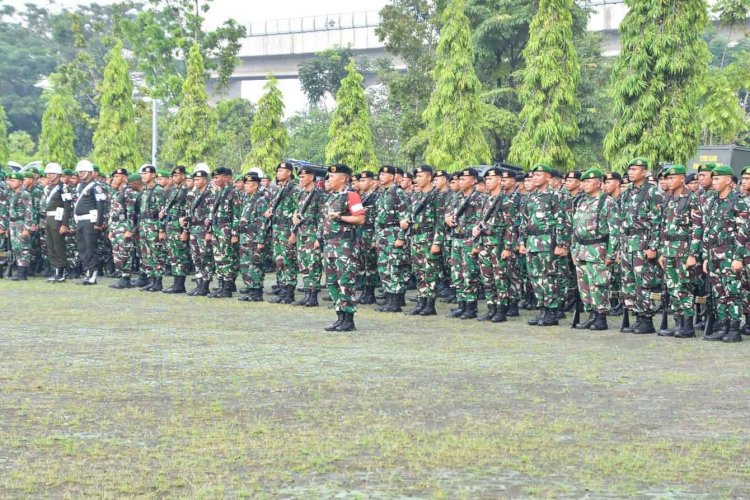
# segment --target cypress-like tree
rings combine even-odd
[[[72,123],[73,111],[76,107],[76,102],[70,95],[59,89],[54,89],[48,96],[48,104],[42,118],[42,128],[39,140],[39,152],[44,163],[55,162],[66,168],[73,168],[76,163],[76,156],[74,146],[74,133]]]
[[[328,142],[326,148],[326,163],[344,163],[356,170],[374,170],[377,166],[377,159],[374,151],[372,133],[370,126],[370,114],[369,107],[362,83],[364,78],[357,70],[353,58],[346,67],[347,75],[341,81],[341,85],[336,95],[336,104],[328,131]]]
[[[435,86],[428,105],[422,116],[426,126],[427,146],[425,153],[425,160],[437,168],[455,170],[471,165],[477,165],[490,161],[491,153],[482,130],[484,106],[480,99],[481,84],[476,75],[473,63],[473,47],[469,21],[464,11],[466,0],[450,0],[441,17],[440,38],[437,49],[437,57],[433,75]]]
[[[0,168],[6,165],[6,164],[9,159],[9,149],[7,129],[6,120],[6,114],[3,106],[0,103]]]
[[[103,79],[99,101],[99,118],[93,138],[94,151],[93,156],[96,162],[107,171],[122,167],[133,170],[137,167],[138,159],[134,107],[132,99],[133,85],[128,72],[128,66],[122,54],[122,44],[119,40],[110,52],[107,64],[104,70]]]
[[[605,156],[615,166],[622,167],[629,158],[643,155],[654,162],[671,161],[684,164],[695,152],[700,139],[701,127],[697,106],[710,55],[702,35],[708,23],[707,5],[705,0],[625,0],[629,10],[620,26],[621,52],[615,64],[612,79],[615,125],[605,139]]]
[[[251,152],[246,161],[245,167],[261,167],[267,174],[272,175],[277,164],[281,161],[283,153],[288,143],[288,133],[283,123],[284,107],[282,94],[277,85],[277,79],[270,73],[264,88],[265,92],[258,102],[256,111],[250,131],[252,147]]]
[[[700,103],[700,117],[704,144],[730,143],[734,141],[739,133],[746,127],[745,114],[740,104],[739,99],[735,91],[731,86],[727,77],[721,70],[717,70],[711,76],[706,83],[705,91]]]
[[[573,0],[541,0],[538,10],[532,19],[529,30],[529,40],[524,50],[526,66],[523,72],[523,82],[518,95],[523,106],[519,117],[522,123],[520,130],[514,139],[510,150],[509,159],[527,168],[541,162],[567,170],[575,166],[575,159],[569,145],[578,135],[578,116],[580,105],[577,96],[577,88],[580,78],[580,66],[573,40],[572,26],[573,22],[572,16]]]
[[[193,165],[200,162],[209,162],[213,157],[217,142],[217,122],[214,110],[209,106],[205,83],[205,72],[203,58],[198,44],[194,43],[189,50],[186,77],[182,87],[182,93],[178,111],[172,123],[164,153],[164,158],[168,161],[176,164]]]

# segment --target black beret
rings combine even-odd
[[[479,172],[474,168],[467,168],[458,173],[459,178],[460,177],[469,176],[473,177],[476,179],[480,178],[479,177]]]
[[[379,173],[397,174],[397,168],[391,165],[384,165],[380,167]]]
[[[181,165],[177,165],[179,166],[176,166],[172,169],[171,174],[173,175],[176,173],[186,174],[186,167]]]
[[[207,171],[203,170],[196,170],[192,175],[193,178],[197,177],[201,177],[208,178],[209,174]]]
[[[359,175],[361,179],[374,179],[375,177],[374,173],[370,171],[364,171],[357,175]]]
[[[579,171],[570,171],[572,172],[568,172],[565,176],[565,179],[573,179],[580,180],[582,175],[583,174]]]
[[[298,175],[305,174],[315,175],[315,172],[313,168],[308,166],[303,166],[298,169]]]
[[[151,173],[156,174],[156,168],[152,165],[148,164],[141,167],[140,173]]]
[[[554,169],[553,168],[551,174],[553,178],[563,179],[561,174],[558,170]]]
[[[260,183],[260,177],[255,172],[252,172],[245,174],[244,178],[245,182],[251,182]]]
[[[422,165],[421,165],[415,169],[415,173],[426,172],[431,174],[435,173],[433,167],[429,165],[424,164]]]
[[[294,170],[294,168],[292,164],[288,162],[282,162],[277,165],[276,170],[283,169],[281,168],[289,170],[293,172]]]
[[[516,182],[523,182],[525,178],[525,175],[522,173],[517,173],[519,174],[515,174],[515,178]]]
[[[690,183],[696,181],[697,181],[697,176],[695,173],[691,173],[686,176],[686,183]]]
[[[351,176],[354,181],[357,181],[361,179],[361,173],[357,173]]]
[[[405,173],[405,172],[402,168],[398,167],[396,167],[396,173],[399,174],[403,176]]]
[[[604,181],[611,180],[622,182],[622,177],[620,173],[616,172],[612,172],[610,173],[605,173],[604,177]]]
[[[484,177],[492,177],[496,176],[498,177],[502,177],[503,172],[500,168],[496,167],[491,167],[493,168],[490,168],[485,172]]]
[[[449,178],[450,176],[450,175],[447,171],[443,170],[438,170],[434,172],[434,177],[444,177]]]
[[[352,171],[350,167],[344,164],[333,164],[328,167],[327,170],[328,173],[342,173],[350,175],[352,174]]]
[[[128,170],[125,168],[118,168],[112,172],[112,175],[116,175],[119,174],[127,176],[129,175]]]

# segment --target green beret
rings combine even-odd
[[[649,167],[649,164],[648,159],[641,157],[640,157],[632,159],[628,164],[627,167],[636,166],[647,168]]]
[[[686,167],[682,165],[673,165],[663,170],[663,174],[664,176],[675,175],[686,175]]]
[[[741,172],[741,175],[746,175],[750,174],[750,166],[747,166],[743,168]]]
[[[75,173],[75,172],[71,169],[63,169],[63,175],[71,176],[76,174]]]
[[[27,170],[23,173],[24,177],[25,178],[29,179],[33,179],[35,174],[30,168],[29,170]]]
[[[93,170],[98,173],[101,173],[100,167],[98,165],[94,164],[93,166]]]
[[[25,177],[24,173],[18,172],[10,172],[8,176],[8,180],[23,180]]]
[[[728,166],[722,166],[717,166],[713,169],[712,174],[712,176],[733,176],[734,174],[732,168]]]
[[[596,179],[600,179],[605,175],[600,169],[596,168],[590,168],[582,173],[580,176],[580,180]]]
[[[713,162],[706,162],[698,165],[697,170],[699,172],[707,171],[709,172],[713,172],[713,171],[717,166],[717,164]]]
[[[545,164],[538,164],[534,166],[534,167],[531,171],[532,173],[537,172],[543,172],[547,173],[552,174],[555,172],[553,168]]]
[[[34,174],[40,174],[40,173],[39,169],[35,166],[33,166],[26,170],[26,172],[30,172]]]
[[[171,177],[171,172],[172,171],[159,169],[158,171],[157,169],[157,177],[164,177],[168,178]]]
[[[128,175],[127,180],[128,183],[137,182],[137,181],[141,181],[141,177],[140,174],[135,173],[137,174],[132,174]]]

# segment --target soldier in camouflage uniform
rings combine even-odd
[[[675,328],[658,331],[660,336],[674,336],[680,338],[694,337],[694,312],[693,301],[695,282],[694,269],[698,261],[703,230],[702,223],[702,214],[698,199],[695,194],[687,189],[685,185],[686,167],[679,165],[673,165],[664,171],[668,191],[663,200],[660,254],[659,263],[665,271],[665,281],[670,300],[670,306],[675,318]]]
[[[449,185],[450,174],[445,170],[436,170],[433,177],[433,183],[437,192],[436,194],[438,210],[436,231],[440,233],[443,243],[439,257],[439,274],[436,292],[438,297],[445,297],[448,292],[450,279],[449,258],[449,249],[446,245],[445,236],[446,234],[444,225],[445,211],[449,200],[452,194]]]
[[[357,255],[359,275],[363,289],[361,296],[356,300],[358,304],[376,304],[375,290],[379,283],[379,278],[377,266],[378,257],[375,246],[375,224],[377,215],[376,207],[381,191],[375,187],[375,177],[373,173],[368,171],[364,171],[359,174],[359,192],[365,212],[365,222],[356,228],[357,236]]]
[[[443,298],[443,302],[448,303],[456,303],[456,286],[460,279],[459,270],[454,259],[453,245],[457,244],[453,236],[452,229],[445,224],[445,217],[454,212],[456,204],[460,198],[459,191],[458,173],[454,173],[450,175],[449,184],[450,193],[446,197],[446,201],[443,216],[442,228],[444,236],[444,248],[442,251],[447,262],[448,274],[445,276],[448,283],[447,291]]]
[[[453,211],[447,214],[444,220],[445,224],[450,227],[453,240],[452,250],[452,260],[459,269],[455,284],[458,307],[451,309],[450,317],[464,319],[475,319],[477,315],[477,307],[479,276],[479,269],[477,256],[474,252],[474,239],[471,231],[479,224],[485,197],[475,189],[479,175],[476,169],[469,168],[459,172],[459,193]]]
[[[141,265],[149,280],[145,286],[140,288],[141,291],[159,292],[163,289],[163,278],[165,257],[163,244],[164,234],[162,224],[160,220],[160,213],[165,205],[165,192],[161,185],[156,183],[156,168],[152,165],[145,165],[140,168],[141,178],[144,185],[139,198],[139,241]]]
[[[266,240],[266,219],[264,215],[268,208],[268,197],[260,189],[260,177],[254,173],[249,173],[244,178],[245,195],[241,212],[239,228],[240,269],[246,293],[237,300],[251,302],[261,302],[263,298],[263,285],[265,276],[263,268],[263,251]]]
[[[647,182],[648,162],[645,158],[637,158],[628,163],[628,172],[631,185],[621,196],[621,229],[623,233],[623,243],[621,255],[623,290],[625,306],[635,312],[637,320],[631,329],[622,329],[627,333],[647,334],[654,333],[653,317],[656,311],[652,294],[657,298],[661,292],[661,274],[657,259],[657,253],[661,228],[662,197],[653,183]]]
[[[194,186],[186,216],[180,222],[183,227],[188,229],[191,258],[195,269],[196,288],[187,293],[191,296],[206,296],[209,292],[209,286],[213,273],[214,261],[211,242],[207,237],[208,231],[208,224],[213,204],[213,191],[208,185],[209,172],[206,165],[205,169],[196,168],[192,176]]]
[[[42,245],[43,232],[41,223],[43,220],[42,214],[44,210],[43,201],[44,203],[43,190],[40,186],[38,180],[39,173],[35,166],[24,172],[24,188],[32,195],[33,219],[33,229],[30,240],[31,248],[31,263],[29,267],[29,274],[34,275],[40,272],[44,264],[44,255]]]
[[[565,297],[564,302],[558,310],[558,316],[561,320],[564,316],[564,311],[571,311],[577,303],[579,295],[577,274],[577,270],[571,254],[569,254],[562,258],[560,263],[561,275],[561,290]],[[572,171],[565,174],[564,179],[564,185],[561,192],[567,203],[568,217],[572,221],[577,206],[585,195],[581,188],[581,177],[582,173],[579,171]]]
[[[750,335],[750,259],[746,259],[744,268],[741,279],[743,285],[744,311],[745,323],[741,332],[745,335]],[[741,176],[741,194],[744,198],[746,202],[750,204],[750,166],[746,166],[742,171]],[[750,245],[746,250],[747,255],[750,255]]]
[[[514,213],[511,219],[513,240],[512,256],[507,260],[507,285],[509,297],[507,317],[520,317],[519,304],[524,294],[523,283],[526,272],[525,259],[518,251],[518,236],[521,219],[520,215],[525,196],[522,191],[524,175],[506,171],[501,171],[501,185],[504,193],[512,207],[508,208]]]
[[[23,187],[24,173],[13,172],[8,175],[7,183],[10,191],[7,203],[7,224],[11,250],[17,269],[11,280],[16,281],[27,280],[31,258],[31,236],[34,224],[33,211],[33,201],[31,193]]]
[[[207,237],[212,243],[215,271],[219,284],[219,289],[206,295],[210,298],[231,298],[234,287],[235,272],[238,258],[235,245],[239,242],[239,225],[242,206],[242,195],[235,190],[232,181],[232,170],[225,167],[219,167],[213,172],[214,182],[219,190],[215,195],[211,212],[209,231]]]
[[[704,230],[702,244],[707,257],[702,266],[708,277],[718,323],[712,332],[704,336],[705,340],[732,342],[741,342],[740,324],[742,315],[742,288],[740,274],[750,258],[748,251],[750,243],[750,211],[746,200],[737,192],[732,189],[732,168],[718,165],[712,172],[713,188],[716,193],[704,212]]]
[[[433,168],[428,165],[422,165],[415,170],[415,192],[412,197],[409,209],[409,220],[401,224],[401,229],[409,232],[410,241],[410,252],[412,268],[415,272],[417,295],[417,305],[406,314],[427,316],[436,315],[435,304],[437,283],[440,276],[441,260],[441,252],[443,245],[443,233],[439,227],[439,217],[442,212],[440,208],[438,190],[432,186]]]
[[[376,226],[376,245],[378,256],[378,271],[385,294],[385,304],[375,310],[382,312],[400,312],[406,288],[406,237],[400,223],[405,220],[409,204],[407,196],[396,182],[397,168],[389,165],[381,166],[379,177],[383,191],[378,200]]]
[[[8,235],[9,228],[8,227],[7,213],[8,209],[8,199],[10,191],[5,181],[6,179],[6,175],[0,167],[0,280],[5,276],[5,267],[11,265],[9,248]]]
[[[562,294],[558,277],[560,259],[568,254],[570,241],[570,222],[564,201],[559,191],[551,188],[550,181],[554,172],[550,166],[539,164],[532,170],[534,190],[528,197],[519,236],[521,253],[527,256],[529,279],[533,287],[536,298],[542,309],[539,317],[530,319],[527,324],[541,326],[551,326],[559,324],[556,310],[561,306]]]
[[[317,307],[322,275],[322,250],[319,245],[315,246],[322,224],[323,210],[325,202],[325,193],[315,186],[315,178],[314,169],[307,167],[301,167],[298,172],[300,192],[298,196],[297,209],[292,217],[292,233],[290,237],[290,242],[296,245],[296,253],[298,257],[299,272],[302,276],[302,280],[305,296],[292,304],[299,306]]]
[[[324,330],[328,331],[345,332],[356,330],[354,319],[356,308],[354,297],[357,272],[356,250],[355,246],[356,226],[364,223],[365,213],[359,193],[347,187],[352,173],[348,166],[339,164],[328,167],[331,192],[324,209],[325,216],[323,220],[321,239],[318,243],[323,245],[323,255],[325,260],[326,282],[328,291],[333,301],[338,319]]]
[[[607,319],[610,309],[609,293],[610,271],[618,250],[617,220],[615,211],[616,207],[614,200],[607,194],[602,191],[602,180],[604,175],[599,169],[591,168],[581,175],[584,193],[577,203],[577,207],[573,214],[571,253],[576,266],[577,284],[584,310],[590,313],[589,319],[575,326],[579,329],[587,329],[599,331],[608,329]]]
[[[295,301],[294,294],[297,284],[298,265],[296,245],[290,241],[292,237],[292,217],[298,208],[299,189],[293,182],[293,164],[282,161],[276,168],[277,185],[278,189],[274,195],[271,206],[266,213],[266,217],[271,220],[271,225],[273,233],[273,257],[275,262],[277,283],[280,288],[278,297],[268,301],[274,303],[291,304]]]
[[[498,323],[507,321],[509,297],[508,265],[512,257],[515,244],[515,235],[513,221],[515,214],[513,202],[505,194],[501,184],[503,171],[495,167],[487,170],[484,176],[487,192],[479,223],[471,232],[475,242],[473,253],[478,256],[480,276],[485,292],[488,310],[486,314],[478,318],[481,321],[490,321]]]
[[[622,277],[619,250],[610,269],[610,281],[609,286],[611,307],[610,314],[614,316],[622,315],[623,311],[623,303],[621,299]],[[621,209],[620,204],[621,200],[622,178],[621,174],[615,172],[604,174],[604,183],[603,188],[604,192],[612,198],[615,206],[615,216],[619,228]],[[620,248],[622,241],[622,234],[619,233],[618,249]]]
[[[166,192],[165,208],[160,212],[165,234],[164,244],[171,266],[171,271],[174,278],[173,286],[163,289],[163,293],[186,293],[185,282],[190,266],[189,230],[181,225],[180,220],[186,216],[189,202],[189,191],[185,183],[187,169],[183,166],[176,166],[171,172],[171,185]]]
[[[519,227],[518,225],[519,236],[518,240],[519,244],[517,251],[520,259],[521,265],[520,264],[522,287],[522,300],[518,307],[528,310],[533,310],[537,309],[538,303],[529,275],[529,257],[520,252],[522,242],[520,237],[521,233],[521,227],[524,223],[530,194],[536,190],[532,172],[525,172],[524,179],[520,187],[523,189],[519,212]]]
[[[118,168],[113,173],[112,185],[114,192],[111,198],[108,228],[108,237],[112,245],[113,262],[116,270],[120,277],[117,282],[108,286],[114,289],[126,289],[132,286],[131,277],[133,270],[134,244],[137,225],[136,205],[138,194],[128,184],[129,172],[124,168]]]

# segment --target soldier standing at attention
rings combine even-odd
[[[745,266],[741,278],[742,278],[744,302],[743,307],[744,311],[745,323],[742,332],[745,335],[750,335],[750,257],[745,259]],[[748,204],[750,204],[750,166],[746,166],[741,173],[741,194],[745,199]],[[750,246],[747,247],[747,255],[750,256]]]
[[[188,197],[189,192],[185,182],[187,169],[183,166],[176,166],[171,172],[172,183],[166,194],[165,207],[159,212],[163,223],[164,237],[164,243],[171,266],[174,281],[172,286],[163,290],[163,293],[186,293],[185,282],[190,267],[189,248],[189,231],[180,225],[180,220],[186,216],[189,202]]]
[[[108,286],[114,289],[123,289],[132,287],[131,276],[133,269],[134,238],[137,225],[136,205],[137,193],[128,184],[128,171],[124,168],[118,168],[113,173],[112,185],[114,192],[111,198],[110,217],[108,226],[109,232],[108,237],[112,244],[113,259],[116,272],[120,275],[119,281]]]
[[[93,178],[93,164],[87,160],[82,160],[76,165],[76,170],[79,174],[81,182],[78,186],[78,194],[73,211],[74,217],[77,225],[76,238],[80,261],[85,275],[80,284],[85,285],[95,285],[96,281],[99,263],[98,250],[98,232],[104,228],[104,215],[106,210],[107,196],[105,189]]]
[[[72,197],[68,190],[68,186],[60,181],[63,172],[60,165],[56,163],[49,163],[45,168],[45,175],[48,181],[43,194],[46,215],[44,223],[45,227],[45,235],[48,259],[53,271],[47,281],[52,282],[63,282],[66,278],[66,272],[67,260],[65,248],[65,235],[68,231],[71,212]]]
[[[614,200],[602,190],[603,173],[597,169],[593,168],[584,172],[581,176],[584,194],[578,203],[573,215],[571,253],[576,267],[577,285],[584,308],[590,315],[588,320],[579,324],[575,328],[601,331],[608,329],[607,316],[610,310],[609,290],[611,266],[614,262],[619,241],[617,237],[617,223]]]
[[[352,173],[347,165],[337,164],[328,167],[331,192],[326,204],[321,239],[317,245],[323,245],[323,254],[326,264],[326,281],[328,291],[332,298],[337,315],[337,321],[324,329],[328,331],[347,332],[356,330],[354,319],[356,308],[354,297],[357,272],[357,263],[355,253],[356,226],[363,224],[365,219],[365,213],[359,194],[347,187]]]
[[[192,177],[194,188],[188,210],[184,218],[180,220],[181,226],[189,231],[189,243],[192,261],[195,268],[195,274],[196,288],[188,292],[188,296],[206,296],[209,292],[209,286],[213,273],[214,262],[211,241],[207,238],[209,221],[213,202],[213,194],[211,189],[208,185],[209,172],[207,167],[199,169],[197,165]]]
[[[458,268],[458,273],[456,285],[457,308],[451,309],[450,317],[464,319],[475,319],[477,315],[477,308],[479,271],[477,255],[473,252],[474,248],[472,232],[479,223],[484,200],[482,195],[475,188],[479,175],[476,169],[468,168],[459,173],[459,192],[453,211],[446,216],[444,220],[446,225],[452,229],[453,242],[452,253],[452,261]]]
[[[263,298],[263,284],[264,280],[263,259],[263,251],[266,239],[266,221],[264,214],[268,208],[268,198],[260,189],[261,178],[255,173],[248,173],[244,178],[245,195],[241,212],[239,229],[240,245],[240,270],[247,293],[239,298],[240,301],[253,302],[261,302]]]
[[[297,284],[298,264],[296,246],[290,240],[292,236],[292,216],[298,208],[297,201],[299,194],[299,189],[295,184],[293,178],[293,164],[281,161],[276,168],[276,181],[278,188],[274,195],[269,208],[266,212],[266,217],[271,220],[273,258],[275,262],[277,283],[280,288],[278,297],[268,301],[273,303],[292,304],[295,300],[294,295]]]
[[[559,191],[553,188],[550,182],[554,172],[552,168],[541,163],[532,169],[533,191],[528,195],[519,236],[520,244],[520,253],[526,255],[528,260],[528,275],[541,311],[539,316],[528,321],[528,325],[545,326],[553,326],[559,324],[556,312],[563,298],[558,277],[559,260],[569,253],[570,235],[570,221],[567,214],[565,203]]]
[[[157,173],[155,166],[146,164],[142,166],[140,170],[143,186],[139,200],[139,240],[141,265],[148,278],[148,283],[139,290],[157,292],[163,289],[162,281],[164,269],[164,261],[163,234],[160,218],[160,212],[164,206],[165,196],[164,189],[155,182]]]
[[[13,281],[20,281],[27,280],[29,268],[31,261],[31,235],[33,227],[33,202],[31,193],[23,188],[24,174],[19,172],[11,172],[8,176],[7,183],[10,190],[7,201],[7,229],[11,248],[17,267],[15,274],[9,279]],[[12,261],[6,264],[12,266]]]
[[[218,190],[215,194],[209,218],[209,231],[206,235],[206,239],[212,243],[215,271],[220,285],[216,291],[208,294],[208,298],[231,298],[232,294],[237,263],[237,255],[235,251],[235,244],[239,242],[239,225],[242,205],[241,196],[234,188],[231,168],[219,167],[213,173],[213,180]]]
[[[623,233],[623,243],[621,257],[623,287],[625,306],[635,312],[636,322],[631,329],[623,329],[627,333],[646,334],[655,333],[653,319],[656,309],[651,293],[661,291],[659,286],[661,274],[657,258],[657,253],[661,228],[662,198],[656,186],[647,181],[648,171],[648,161],[644,158],[636,158],[628,164],[628,176],[631,182],[630,186],[621,196],[621,229]]]
[[[731,342],[738,342],[742,340],[740,326],[743,302],[740,275],[748,257],[748,248],[750,236],[750,215],[747,202],[740,194],[732,189],[732,168],[727,166],[717,166],[712,173],[714,190],[716,194],[709,203],[704,214],[704,230],[702,244],[707,257],[703,264],[703,270],[707,274],[710,285],[709,289],[714,301],[718,325],[711,334],[705,335],[703,340]]]
[[[680,338],[694,337],[694,313],[693,300],[695,284],[694,269],[698,261],[703,231],[702,214],[698,199],[695,194],[687,189],[685,185],[686,168],[681,165],[674,165],[663,171],[668,190],[664,199],[663,206],[660,253],[659,263],[664,270],[667,288],[670,298],[670,304],[675,320],[675,329],[659,330],[659,336],[674,336]]]
[[[622,275],[619,251],[623,234],[619,233],[618,238],[618,251],[615,257],[615,261],[610,268],[610,273],[611,277],[609,286],[611,307],[610,314],[614,316],[622,315],[623,311],[623,302],[621,299]],[[604,174],[604,184],[603,189],[605,193],[612,197],[615,207],[615,218],[617,222],[617,227],[619,228],[621,212],[620,204],[621,200],[622,182],[622,175],[616,172]]]
[[[314,307],[318,307],[318,294],[321,288],[322,268],[322,250],[319,246],[315,246],[322,221],[322,211],[324,207],[324,192],[316,187],[314,170],[309,167],[301,167],[298,172],[300,191],[298,197],[297,209],[292,216],[291,220],[292,226],[289,242],[296,245],[296,254],[305,293],[304,297],[292,305]]]
[[[357,228],[357,259],[359,263],[358,268],[363,289],[363,293],[356,301],[360,304],[376,304],[375,290],[379,283],[377,264],[378,258],[375,246],[375,235],[376,207],[380,194],[380,190],[376,188],[374,174],[368,171],[364,171],[359,174],[359,192],[365,212],[365,222]]]
[[[382,307],[375,309],[381,312],[400,312],[402,300],[406,287],[406,277],[405,252],[406,238],[400,224],[401,220],[406,218],[408,207],[408,197],[395,181],[397,172],[397,168],[390,165],[383,165],[380,170],[379,177],[383,191],[378,200],[376,226],[376,244],[378,256],[378,271],[385,294],[385,302]]]

